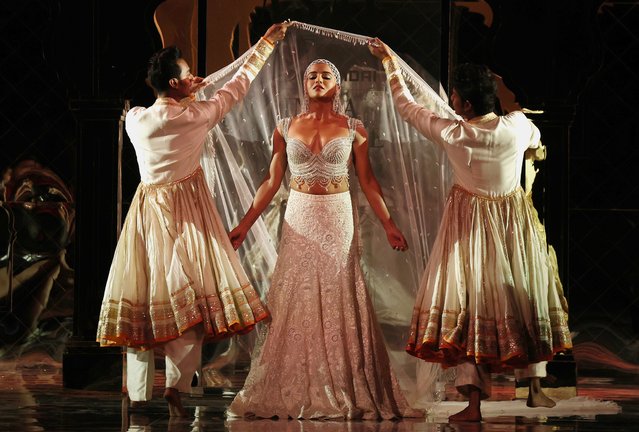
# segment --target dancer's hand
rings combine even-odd
[[[369,39],[368,43],[369,51],[375,56],[382,60],[387,57],[392,55],[391,54],[389,47],[385,44],[378,38],[372,38],[374,39]]]
[[[284,39],[287,29],[291,25],[290,21],[286,21],[281,23],[272,25],[267,31],[264,35],[264,38],[268,40],[269,42],[273,43]]]
[[[209,84],[210,83],[203,78],[201,77],[194,77],[193,81],[192,82],[191,93],[195,93],[201,89]]]
[[[404,236],[400,230],[396,227],[394,223],[391,223],[384,227],[386,232],[388,241],[392,248],[398,251],[405,251],[409,248],[406,240]]]
[[[229,238],[232,245],[235,250],[239,248],[245,239],[249,229],[240,224],[232,230],[229,234]]]

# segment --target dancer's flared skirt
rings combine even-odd
[[[267,300],[272,319],[259,334],[259,339],[247,380],[229,408],[228,416],[243,416],[315,419],[319,418],[376,419],[424,415],[409,407],[390,368],[389,359],[363,278],[354,235],[353,212],[349,192],[330,195],[310,195],[291,190],[281,237],[279,255]]]
[[[545,233],[530,199],[521,188],[508,195],[493,198],[473,194],[455,185],[449,196],[438,235],[417,295],[407,352],[428,361],[440,362],[445,366],[453,366],[465,361],[492,365],[495,369],[525,367],[529,364],[551,359],[555,353],[572,347],[567,321],[567,307],[557,272],[556,261],[546,244]]]
[[[268,317],[268,312],[249,282],[231,245],[204,178],[202,170],[198,169],[188,177],[166,184],[140,184],[133,199],[119,238],[107,282],[98,325],[97,340],[103,345],[121,345],[144,349],[175,338],[192,326],[202,322],[207,339],[216,339],[251,330],[257,322]]]

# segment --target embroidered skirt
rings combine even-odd
[[[97,340],[102,345],[122,345],[143,349],[179,337],[181,333],[201,322],[208,339],[216,339],[250,331],[257,322],[268,317],[268,312],[249,282],[231,245],[200,168],[189,176],[167,184],[140,184],[133,199],[119,238],[107,281],[98,325]]]
[[[407,416],[423,416],[423,412],[412,410],[408,405],[390,368],[389,359],[380,329],[364,282],[354,235],[353,211],[349,192],[329,195],[310,195],[291,190],[282,231],[279,254],[267,300],[273,318],[261,331],[249,374],[244,386],[229,408],[228,416],[321,419],[331,418],[348,419],[384,419]]]
[[[525,367],[529,364],[551,359],[555,353],[572,347],[567,321],[567,307],[557,272],[556,261],[546,245],[545,233],[530,199],[520,188],[508,195],[494,198],[479,196],[454,185],[449,196],[439,231],[416,300],[407,352],[428,361],[439,362],[446,366],[453,366],[469,360],[479,364],[491,364],[495,369]]]

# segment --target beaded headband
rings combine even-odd
[[[316,64],[325,64],[329,66],[332,72],[336,79],[337,85],[341,85],[341,77],[339,72],[336,66],[331,62],[325,59],[317,59],[315,60],[309,64],[304,74],[304,78],[305,80],[307,76],[311,67]]]

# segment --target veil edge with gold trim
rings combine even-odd
[[[407,399],[414,407],[425,407],[438,399],[436,395],[443,373],[438,365],[424,362],[406,354],[405,349],[417,288],[438,229],[452,178],[452,172],[443,151],[402,120],[394,107],[382,63],[368,51],[368,37],[293,21],[284,40],[280,42],[252,84],[247,96],[208,135],[201,163],[227,230],[235,227],[251,204],[256,190],[268,171],[272,148],[271,137],[279,119],[293,116],[301,112],[303,97],[303,75],[307,65],[316,58],[326,58],[336,65],[342,76],[341,101],[346,114],[362,121],[368,133],[371,165],[382,189],[390,213],[408,241],[409,250],[403,253],[395,251],[388,245],[385,233],[360,189],[354,171],[350,175],[351,191],[358,227],[362,267],[378,321],[382,329],[392,365]],[[287,198],[288,175],[276,196],[252,228],[238,252],[245,270],[264,299],[269,288],[269,279],[277,258],[277,246]],[[403,77],[415,99],[441,117],[452,118],[456,116],[444,98],[427,83],[437,83],[423,71],[421,76],[398,58]],[[209,97],[228,80],[243,63],[250,50],[234,62],[206,78],[210,84],[198,93],[198,98]],[[231,351],[250,350],[255,343],[255,334],[233,339]],[[235,356],[227,352],[207,367],[211,370],[233,361]]]

